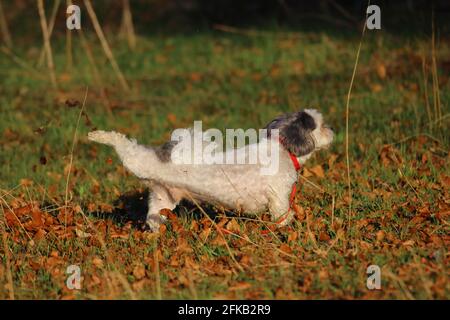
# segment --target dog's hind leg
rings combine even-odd
[[[160,214],[161,209],[168,209],[172,210],[177,206],[178,202],[174,200],[166,188],[160,185],[151,184],[151,190],[149,196],[148,212],[146,222],[149,227],[153,232],[157,232],[159,230],[159,226],[166,221],[166,217]]]

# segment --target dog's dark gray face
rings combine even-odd
[[[299,157],[307,155],[318,149],[329,146],[333,139],[333,131],[323,123],[322,115],[318,111],[311,109],[307,109],[303,111],[281,115],[272,121],[265,127],[268,131],[268,136],[270,136],[273,129],[278,129],[279,133],[280,141],[288,151]]]

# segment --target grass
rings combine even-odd
[[[74,35],[74,69],[66,70],[65,42],[53,40],[52,44],[59,90],[52,90],[45,68],[33,72],[19,66],[7,56],[0,58],[0,146],[1,222],[5,240],[0,249],[0,298],[44,299],[159,298],[250,298],[304,299],[319,298],[369,298],[420,299],[449,298],[448,268],[449,162],[448,107],[450,95],[448,73],[449,43],[443,39],[436,46],[437,71],[443,124],[438,126],[435,110],[430,37],[400,37],[389,33],[366,31],[350,103],[349,149],[352,192],[352,215],[349,222],[345,150],[345,102],[358,44],[358,35],[338,36],[333,33],[270,31],[259,37],[206,31],[193,34],[140,37],[134,53],[118,40],[109,39],[119,65],[132,89],[128,94],[123,91],[94,37],[88,37],[103,82],[96,82],[79,38]],[[126,172],[110,149],[88,143],[86,133],[93,128],[114,129],[135,137],[142,143],[158,144],[168,139],[173,128],[191,126],[194,120],[202,120],[204,128],[260,128],[279,113],[297,110],[305,107],[318,107],[338,133],[330,150],[316,155],[303,169],[297,201],[299,209],[293,224],[265,237],[260,235],[261,223],[232,215],[208,211],[217,223],[238,234],[222,236],[196,206],[182,205],[158,235],[147,233],[122,217],[142,214],[145,192],[137,179]],[[66,267],[72,264],[81,266],[83,281],[81,291],[71,291],[66,288]],[[382,272],[382,290],[366,289],[366,268],[372,264],[380,265]],[[38,62],[41,43],[33,47],[18,46],[13,53],[32,67]],[[86,87],[88,94],[75,145],[68,191],[68,208],[64,206],[72,143]],[[79,106],[67,107],[67,99],[80,101]],[[431,109],[426,113],[425,82]],[[422,68],[422,54],[428,76],[425,80]]]

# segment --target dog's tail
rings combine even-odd
[[[88,139],[95,142],[108,145],[117,148],[129,147],[132,144],[136,144],[135,140],[128,139],[125,135],[117,132],[111,131],[95,130],[97,131],[92,131],[88,133]]]
[[[125,167],[138,177],[144,179],[149,179],[153,177],[156,172],[158,172],[158,168],[161,163],[153,149],[142,145],[138,145],[135,139],[129,139],[123,134],[112,131],[108,131],[97,130],[88,133],[88,139],[95,142],[108,145],[113,147],[119,156]]]

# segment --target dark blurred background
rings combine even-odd
[[[313,1],[291,0],[135,0],[109,1],[105,0],[91,0],[103,28],[108,32],[113,32],[119,28],[123,19],[124,6],[127,1],[131,9],[135,29],[138,34],[176,32],[188,33],[212,28],[217,25],[230,25],[239,27],[272,28],[276,27],[307,30],[337,32],[360,32],[355,26],[360,26],[363,19],[368,1],[362,0],[319,0]],[[434,11],[435,21],[441,33],[450,31],[450,0],[438,0],[434,1],[420,0],[386,1],[371,1],[371,4],[378,4],[382,9],[382,27],[385,32],[398,32],[417,35],[430,35],[432,11]],[[27,28],[27,21],[39,18],[36,8],[36,0],[22,0],[8,1],[2,0],[3,11],[12,34],[28,36],[41,36],[39,28]],[[88,20],[83,1],[75,0],[73,2],[81,7],[83,24]],[[58,10],[56,24],[65,24],[65,15],[63,10]],[[50,15],[51,8],[56,0],[45,0],[46,14]],[[62,34],[65,28],[55,28],[55,35]],[[61,5],[66,6],[66,1],[62,0]]]

